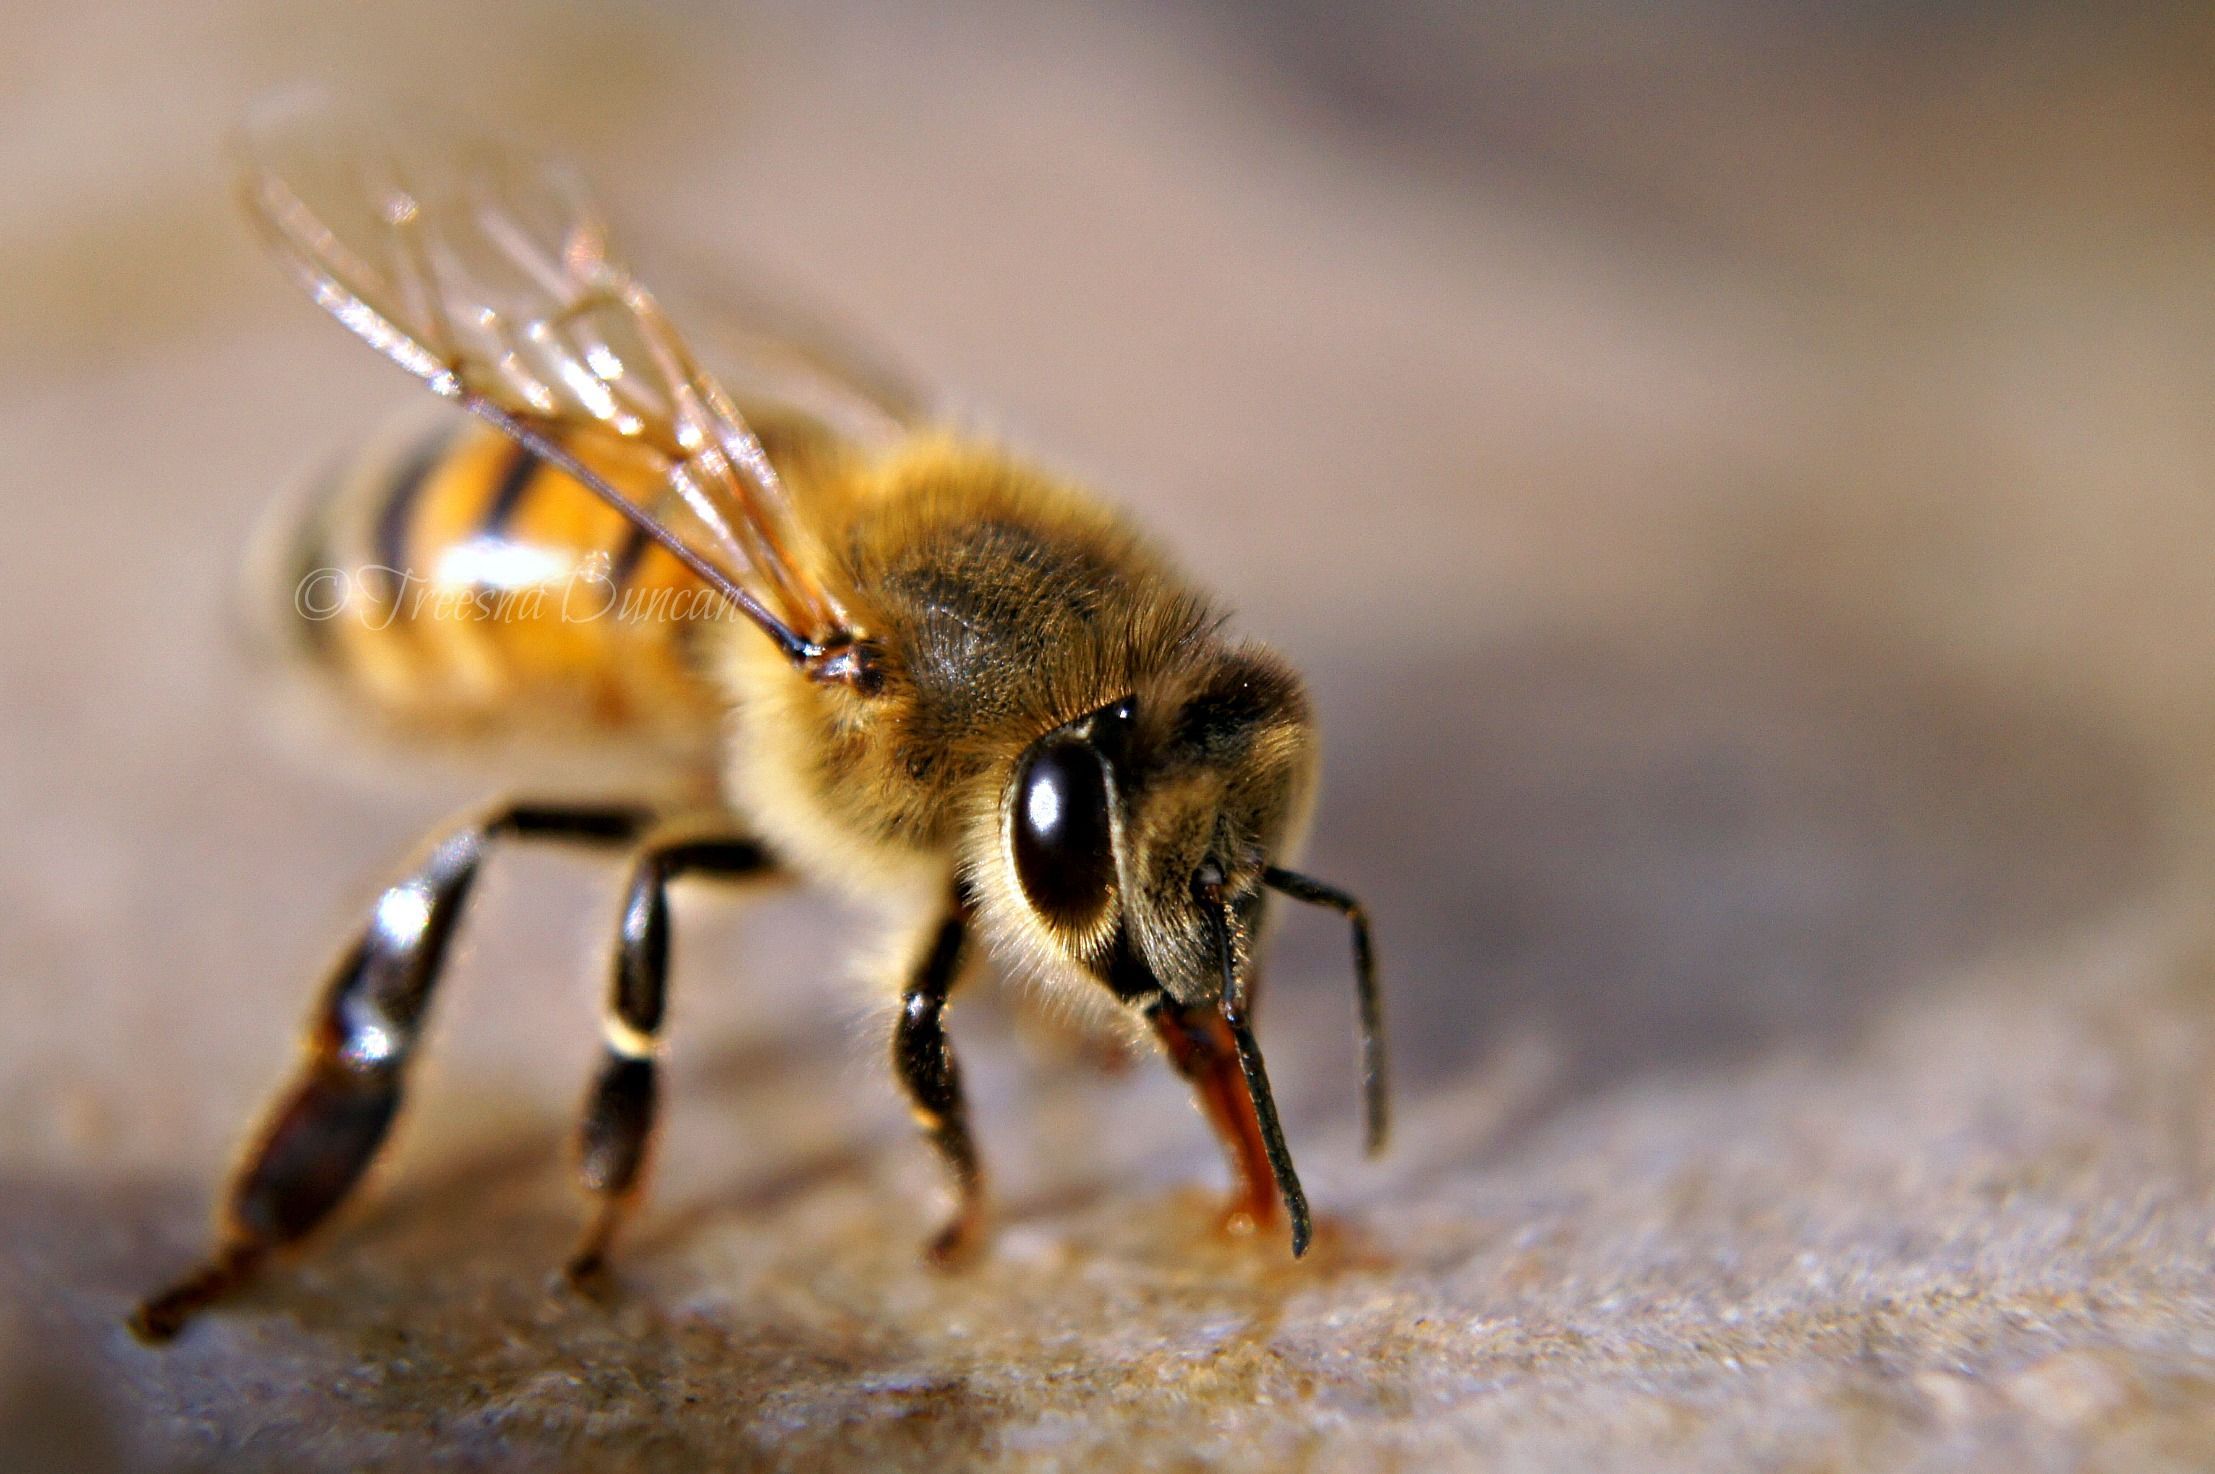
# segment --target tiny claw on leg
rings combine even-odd
[[[143,1344],[158,1345],[172,1341],[195,1314],[234,1292],[249,1279],[265,1255],[262,1247],[246,1242],[223,1247],[214,1258],[165,1290],[140,1302],[126,1321],[133,1335]]]
[[[602,1298],[609,1287],[610,1274],[608,1254],[628,1204],[628,1198],[611,1196],[598,1200],[593,1216],[563,1268],[562,1277],[569,1289],[594,1299]]]
[[[945,1270],[960,1268],[975,1260],[990,1236],[985,1214],[977,1205],[963,1207],[929,1242],[925,1251],[926,1259],[934,1268]]]
[[[579,1248],[565,1263],[562,1270],[562,1281],[568,1289],[591,1298],[598,1298],[606,1289],[610,1275],[604,1252],[597,1248]]]

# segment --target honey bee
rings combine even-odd
[[[1291,1253],[1304,1254],[1313,1230],[1253,1030],[1258,943],[1271,891],[1343,912],[1354,940],[1368,1149],[1386,1136],[1385,1042],[1368,925],[1352,896],[1289,869],[1317,783],[1316,725],[1298,676],[1262,646],[1227,638],[1217,609],[1120,515],[993,443],[940,426],[875,373],[793,342],[765,392],[743,402],[706,371],[659,302],[614,253],[598,207],[569,170],[447,131],[424,154],[309,98],[269,110],[244,135],[241,183],[248,214],[302,288],[352,332],[466,414],[340,480],[299,520],[297,567],[381,569],[310,607],[305,581],[296,634],[314,665],[365,708],[412,724],[637,739],[697,778],[704,803],[501,800],[444,827],[380,894],[324,981],[298,1064],[227,1187],[211,1258],[132,1314],[139,1336],[160,1342],[326,1221],[373,1162],[394,1120],[457,919],[488,848],[511,839],[568,841],[622,854],[628,866],[604,1016],[604,1055],[586,1094],[577,1144],[592,1213],[565,1270],[578,1283],[597,1277],[644,1177],[657,1111],[672,880],[693,874],[749,882],[786,870],[881,901],[911,939],[892,1011],[892,1065],[956,1201],[929,1254],[953,1262],[981,1244],[987,1194],[945,1025],[949,1001],[977,952],[1048,988],[1111,1001],[1153,1032],[1224,1143],[1238,1184],[1228,1213],[1254,1227],[1288,1223]],[[579,587],[606,607],[658,607],[662,617],[574,618]]]

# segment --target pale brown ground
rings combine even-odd
[[[0,62],[0,444],[6,445],[4,923],[0,930],[0,1465],[12,1468],[682,1467],[2139,1469],[2215,1460],[2215,762],[2215,46],[2206,23],[2002,25],[2002,6],[1939,23],[1710,15],[1680,29],[1603,14],[1480,31],[1447,4],[1335,31],[1322,6],[1198,24],[1167,10],[968,9],[934,24],[854,9],[735,16],[548,5],[457,31],[444,8],[223,4],[107,17],[13,5]],[[1264,1033],[1325,1236],[1308,1264],[1208,1236],[1215,1150],[1162,1067],[1108,1080],[1030,1047],[998,1007],[964,1007],[956,1025],[1007,1213],[996,1255],[954,1279],[917,1265],[934,1189],[838,957],[846,918],[813,899],[687,904],[665,1169],[608,1310],[545,1295],[575,1217],[559,1146],[587,1067],[612,876],[583,860],[516,854],[489,878],[392,1171],[310,1260],[156,1354],[119,1329],[129,1299],[187,1261],[234,1138],[282,1067],[315,968],[375,873],[480,780],[453,774],[411,787],[285,747],[225,634],[227,576],[257,507],[411,390],[298,302],[228,217],[215,139],[258,86],[325,66],[456,89],[588,162],[628,217],[709,260],[735,243],[1125,499],[1314,676],[1331,746],[1313,866],[1374,900],[1403,1067],[1399,1140],[1381,1165],[1358,1159],[1342,937],[1313,917],[1285,928]]]

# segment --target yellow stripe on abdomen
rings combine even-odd
[[[448,423],[427,434],[418,431],[365,453],[319,489],[294,537],[293,644],[349,698],[402,727],[489,733],[519,729],[598,738],[708,736],[714,729],[718,704],[688,655],[694,615],[709,611],[691,574],[591,492],[486,426]],[[646,500],[658,470],[650,457],[626,443],[572,436],[565,446],[620,489]]]

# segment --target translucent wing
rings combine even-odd
[[[754,262],[732,261],[724,251],[713,265],[687,272],[672,267],[668,280],[689,282],[688,293],[674,303],[681,320],[691,326],[713,373],[741,406],[760,406],[797,411],[852,443],[879,446],[905,437],[952,412],[947,404],[870,346],[848,336],[833,319],[810,311],[803,294],[787,287]],[[660,278],[660,256],[654,257],[654,276]]]
[[[763,627],[792,656],[830,678],[849,679],[847,615],[809,573],[805,539],[772,463],[721,387],[704,372],[652,296],[613,254],[601,214],[578,177],[562,167],[441,132],[428,148],[342,111],[321,95],[303,93],[264,108],[245,134],[243,191],[249,212],[314,300],[381,353],[589,485]],[[564,451],[558,432],[577,429],[613,433],[648,449],[667,469],[651,499],[633,502]]]

